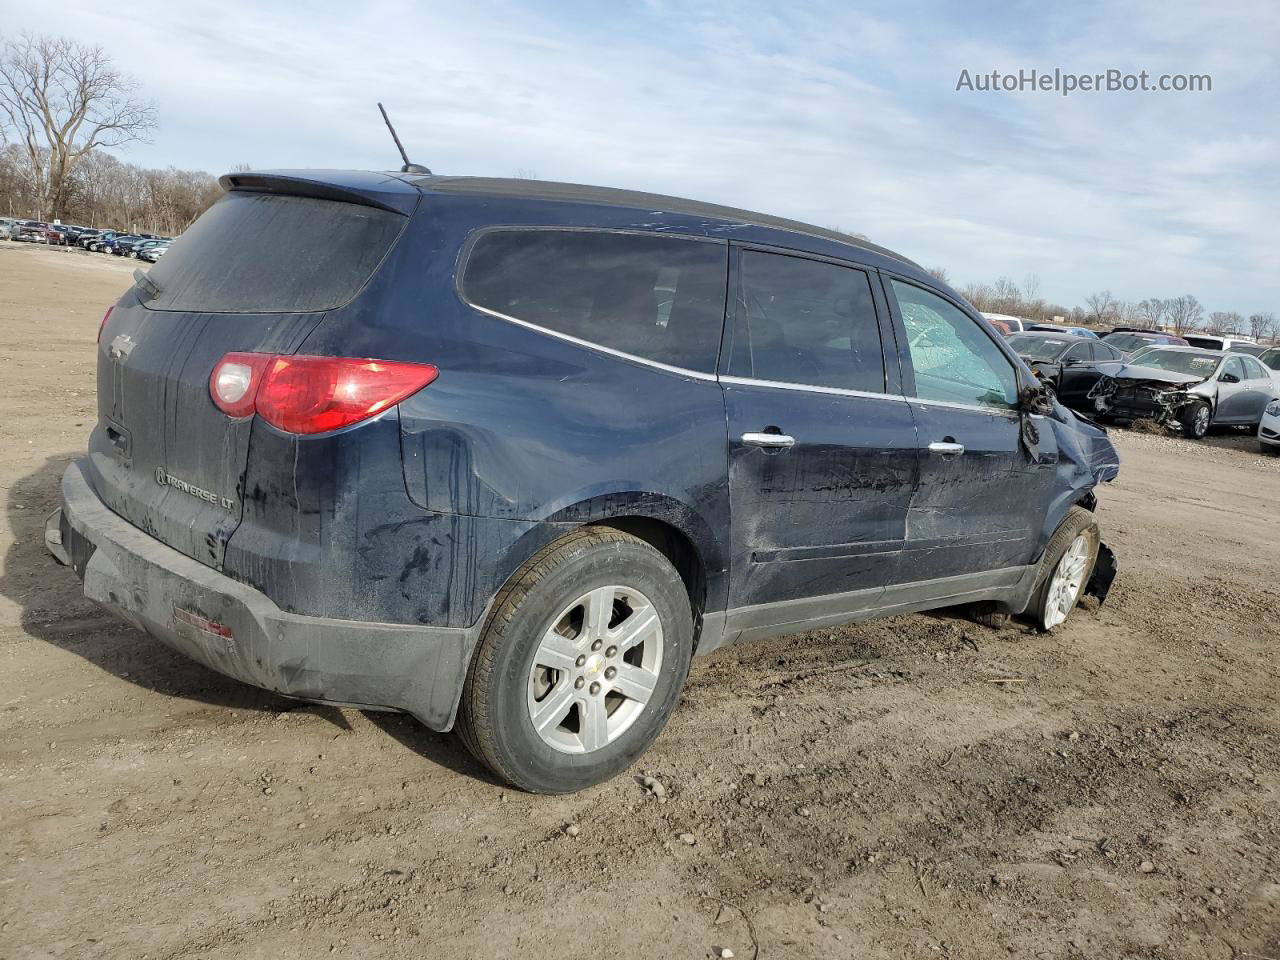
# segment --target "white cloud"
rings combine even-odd
[[[1192,291],[1214,309],[1280,310],[1274,225],[1280,215],[1275,133],[1280,116],[1274,95],[1280,16],[1272,7],[1222,1],[1211,7],[1132,0],[1119,5],[1025,6],[1012,13],[988,14],[938,3],[857,12],[838,2],[785,6],[751,0],[689,3],[653,0],[639,7],[539,6],[487,0],[468,6],[385,1],[369,4],[198,2],[162,5],[25,4],[0,0],[0,23],[98,41],[157,99],[164,125],[154,144],[126,153],[131,161],[221,170],[243,161],[258,166],[391,167],[396,156],[373,104],[385,100],[413,159],[441,171],[505,175],[520,167],[544,176],[695,196],[861,231],[921,262],[943,264],[959,282],[1040,274],[1046,296],[1072,304],[1101,287],[1131,299]],[[1212,94],[974,94],[954,91],[958,71],[1056,67],[1069,70],[1122,69],[1214,73]]]

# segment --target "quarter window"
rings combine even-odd
[[[727,249],[724,244],[649,234],[625,234],[594,230],[503,229],[480,234],[468,257],[461,282],[462,295],[473,305],[553,331],[644,359],[699,372],[714,373],[722,331],[727,273]]]
[[[881,393],[885,391],[885,373],[880,333],[869,276],[860,269],[791,256],[746,250],[741,255],[733,319],[726,342],[727,374],[746,378]]]
[[[951,303],[918,287],[893,279],[892,284],[906,331],[907,349],[914,372],[916,396],[922,399],[1008,410],[1018,407],[1017,378],[1011,363],[974,320]]]

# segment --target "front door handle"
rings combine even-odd
[[[946,442],[936,441],[929,444],[928,448],[930,453],[939,455],[948,458],[963,454],[965,448],[962,444],[955,442]]]
[[[757,432],[749,432],[742,435],[742,442],[746,444],[770,448],[788,448],[794,445],[795,439],[791,436],[779,433]]]

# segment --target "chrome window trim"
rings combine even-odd
[[[465,298],[459,290],[459,295],[465,305],[474,310],[512,323],[517,325],[584,348],[665,372],[703,381],[714,382],[718,379],[713,373],[707,373],[662,363],[611,348],[550,329],[476,304]]]
[[[899,394],[891,394],[883,392],[875,392],[778,381],[765,380],[727,375],[722,375],[718,378],[721,384],[745,386],[754,386],[803,392],[871,399],[904,402],[913,399]]]

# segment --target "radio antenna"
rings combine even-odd
[[[378,101],[377,106],[403,160],[401,172],[427,175],[431,175],[431,171],[426,167],[411,162],[382,103]]]

